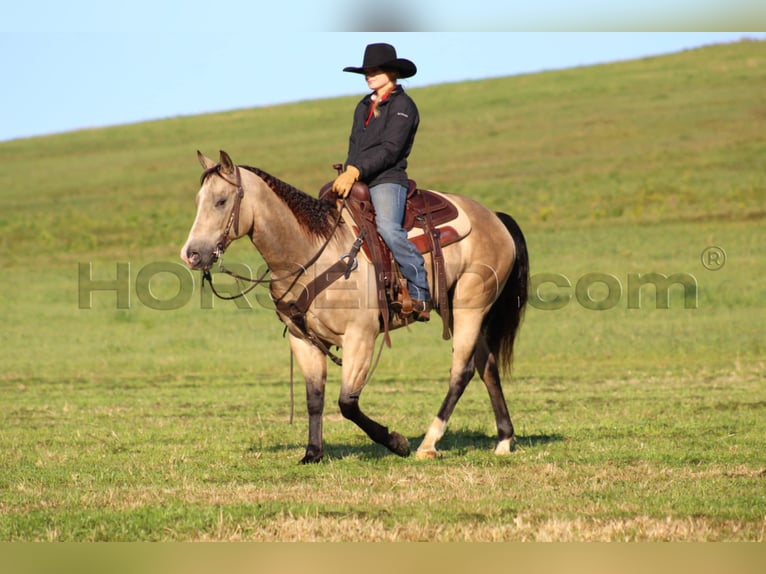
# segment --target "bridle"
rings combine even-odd
[[[268,267],[260,277],[254,278],[243,276],[225,268],[223,264],[223,255],[225,250],[232,241],[229,237],[233,227],[235,237],[239,235],[239,224],[241,205],[244,194],[239,166],[234,166],[234,181],[223,175],[219,164],[212,169],[225,181],[236,188],[236,195],[227,223],[217,244],[214,254],[214,261],[218,261],[220,271],[236,279],[251,283],[249,287],[234,295],[229,296],[220,294],[215,288],[209,268],[202,271],[202,290],[207,280],[215,296],[223,300],[233,300],[243,297],[259,285],[269,284],[271,297],[277,309],[289,316],[292,321],[297,323],[303,337],[315,346],[337,365],[342,365],[342,359],[330,350],[328,346],[305,326],[305,313],[314,297],[336,279],[342,276],[348,279],[350,275],[358,266],[357,256],[365,236],[364,230],[357,237],[349,252],[345,254],[320,276],[323,279],[312,281],[296,302],[286,302],[285,298],[297,284],[298,280],[310,267],[316,263],[331,241],[342,221],[343,210],[347,209],[345,196],[339,202],[336,218],[326,240],[309,260],[294,271],[281,277],[266,279],[270,271]],[[273,292],[274,283],[292,279],[288,287],[277,297]],[[384,337],[373,365],[367,376],[367,382],[371,379],[381,355],[383,344],[388,338]],[[292,356],[291,352],[291,410],[290,423],[293,418],[293,387]]]
[[[232,241],[228,238],[233,227],[235,236],[239,235],[239,223],[242,200],[244,196],[244,190],[242,186],[241,177],[239,166],[235,166],[235,180],[232,181],[221,172],[219,164],[215,172],[225,181],[236,188],[236,193],[230,214],[225,227],[219,240],[216,245],[216,249],[213,255],[214,261],[221,259],[225,250]]]
[[[257,280],[234,273],[223,266],[223,255],[226,249],[232,241],[229,236],[233,227],[235,237],[239,234],[239,224],[242,200],[244,196],[244,190],[242,184],[240,169],[238,165],[234,165],[234,173],[235,177],[233,181],[221,173],[220,163],[212,169],[215,173],[225,181],[236,188],[236,192],[231,212],[213,253],[213,262],[218,261],[220,271],[240,280],[248,281],[253,283],[250,287],[233,296],[222,295],[215,288],[209,268],[202,271],[202,286],[203,290],[206,280],[209,284],[212,291],[220,300],[233,300],[243,297],[260,284],[268,282],[264,279],[269,272],[268,268]]]
[[[254,278],[241,275],[225,268],[223,264],[223,255],[226,249],[232,241],[229,237],[233,227],[235,237],[239,234],[239,225],[241,205],[244,194],[239,165],[234,166],[234,181],[222,174],[219,164],[212,169],[225,181],[236,188],[236,194],[230,215],[213,254],[213,261],[219,261],[219,271],[239,280],[251,283],[249,287],[234,295],[224,295],[218,292],[214,286],[210,269],[205,269],[202,273],[202,288],[207,280],[215,296],[223,300],[233,300],[243,297],[260,284],[269,284],[270,288],[277,282],[293,279],[289,286],[280,296],[276,297],[272,294],[272,299],[277,306],[285,298],[301,276],[318,260],[332,239],[342,220],[342,212],[346,205],[345,197],[341,200],[338,209],[338,213],[328,237],[316,253],[304,264],[299,266],[296,270],[281,277],[265,279],[271,270],[266,269],[260,277]],[[346,278],[357,265],[355,256],[360,247],[356,246],[353,253],[346,254],[340,259],[346,261],[347,269],[345,274]]]

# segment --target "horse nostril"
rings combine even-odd
[[[195,251],[191,249],[187,249],[184,258],[188,265],[193,268],[197,266],[200,262],[201,258],[199,252]]]

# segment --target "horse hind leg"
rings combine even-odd
[[[481,322],[481,317],[469,317],[465,310],[459,310],[453,318],[456,326],[454,330],[452,366],[450,372],[450,379],[448,391],[436,416],[430,425],[416,453],[416,457],[420,459],[435,458],[438,454],[436,445],[443,435],[448,421],[475,372],[473,355],[475,343]]]
[[[445,433],[447,423],[456,405],[468,384],[472,378],[475,371],[473,364],[473,360],[469,360],[464,367],[455,373],[451,373],[449,389],[438,413],[430,425],[416,453],[416,458],[421,459],[429,459],[438,457],[436,445]]]
[[[498,442],[494,452],[497,456],[510,454],[513,448],[514,430],[502,389],[496,357],[497,353],[489,349],[484,336],[479,336],[473,355],[460,369],[454,362],[448,392],[437,415],[429,427],[423,440],[415,456],[420,459],[434,458],[439,455],[435,445],[442,437],[446,429],[446,425],[458,402],[475,372],[478,372],[487,389],[494,413],[498,435]]]
[[[475,359],[476,369],[487,389],[494,413],[498,435],[498,442],[494,452],[498,455],[506,455],[512,451],[514,436],[514,430],[502,389],[497,361],[497,352],[490,349],[484,336],[480,336],[476,346]]]

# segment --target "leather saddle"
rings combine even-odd
[[[417,188],[416,182],[410,179],[403,225],[406,231],[421,230],[417,235],[410,234],[410,240],[421,253],[432,253],[432,281],[435,291],[432,295],[433,302],[443,319],[443,339],[449,339],[449,307],[446,284],[446,276],[442,248],[461,239],[464,235],[448,224],[460,216],[458,208],[442,194]],[[378,299],[386,329],[388,324],[388,308],[393,302],[406,316],[411,304],[406,287],[406,281],[401,274],[389,248],[379,235],[375,223],[375,213],[368,186],[360,182],[355,182],[346,200],[346,205],[354,218],[358,235],[363,238],[362,249],[376,269]],[[338,198],[332,190],[332,181],[321,187],[319,198],[328,201],[334,201]]]
[[[409,180],[409,185],[403,227],[410,235],[409,239],[422,254],[433,251],[434,245],[428,238],[425,233],[430,227],[437,228],[433,230],[438,237],[438,243],[442,248],[458,241],[465,235],[454,227],[447,224],[455,220],[459,214],[457,207],[443,195],[432,191],[418,188],[415,180]],[[347,200],[349,208],[356,219],[357,230],[368,221],[376,232],[366,234],[362,249],[368,258],[375,263],[374,250],[384,255],[383,270],[390,271],[389,260],[393,260],[389,249],[375,229],[375,212],[371,200],[368,185],[357,181],[352,187]],[[332,182],[328,182],[320,189],[319,198],[326,201],[334,201],[338,198],[332,190]],[[411,232],[419,228],[424,232],[416,235]],[[364,219],[364,223],[357,219]]]

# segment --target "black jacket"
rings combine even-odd
[[[396,183],[407,186],[407,158],[412,148],[419,123],[419,113],[414,101],[406,94],[401,86],[397,86],[388,98],[378,104],[379,117],[371,117],[367,127],[365,122],[369,114],[372,93],[365,96],[357,105],[354,115],[346,164],[355,166],[360,172],[360,180],[370,186],[382,183]]]

